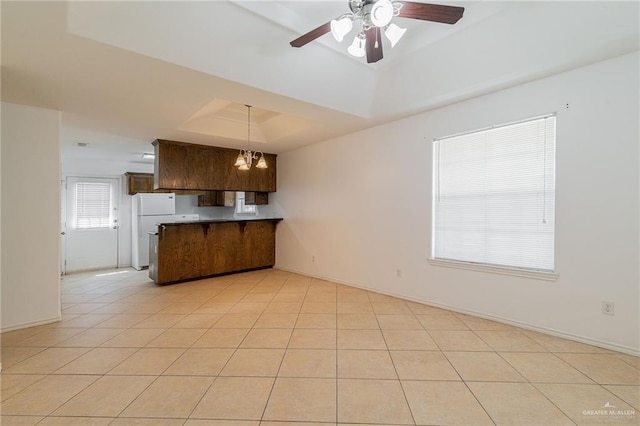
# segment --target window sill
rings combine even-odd
[[[449,260],[433,259],[428,259],[429,264],[434,266],[477,271],[481,272],[505,275],[514,276],[549,281],[556,281],[559,275],[554,272],[533,271],[514,268],[502,267],[485,265],[465,262],[461,262]]]

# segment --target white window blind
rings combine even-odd
[[[75,189],[75,229],[82,229],[106,228],[110,226],[111,222],[111,185],[108,183],[84,182],[77,182]]]
[[[554,271],[555,154],[555,116],[547,116],[516,123],[436,140],[434,144],[434,171],[432,252],[434,259],[456,261],[548,272]]]

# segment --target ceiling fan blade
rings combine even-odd
[[[455,24],[458,20],[462,18],[465,9],[462,7],[443,5],[419,3],[408,1],[400,1],[403,5],[399,12],[400,17],[417,19],[437,22],[449,24]]]
[[[365,31],[366,39],[365,47],[366,51],[367,61],[369,63],[373,63],[378,61],[383,58],[382,45],[381,33],[379,27],[371,27],[370,29]]]
[[[328,22],[314,29],[294,40],[289,43],[293,47],[301,47],[321,36],[331,31],[330,22]]]

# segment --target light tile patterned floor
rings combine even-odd
[[[640,424],[640,360],[630,356],[453,312],[277,270],[259,271],[161,287],[149,282],[146,273],[127,269],[66,276],[62,282],[63,322],[2,334],[1,425],[206,425],[253,426],[377,424],[394,425],[505,425]]]

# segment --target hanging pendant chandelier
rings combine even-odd
[[[248,113],[247,126],[247,149],[241,149],[238,155],[234,166],[237,166],[239,170],[245,171],[250,169],[252,165],[253,160],[257,160],[256,168],[264,169],[268,168],[264,155],[261,151],[257,151],[253,152],[250,149],[250,139],[251,117],[251,105],[246,105]]]

